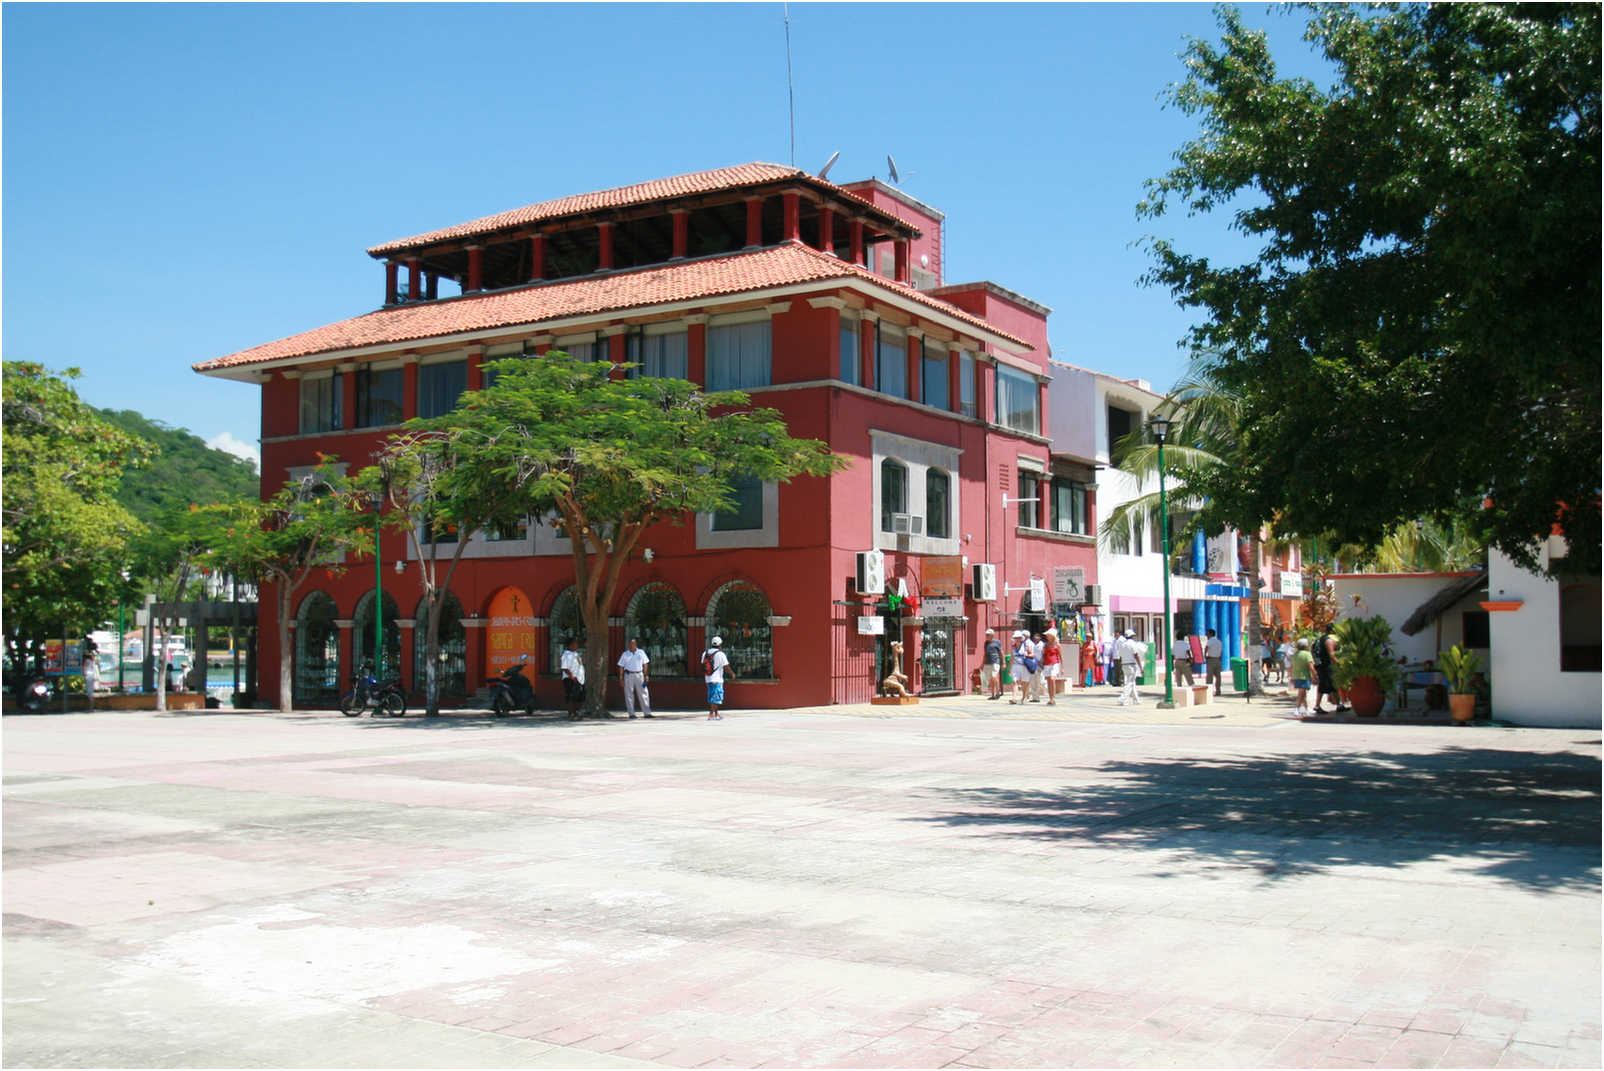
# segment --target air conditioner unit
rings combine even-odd
[[[973,598],[977,601],[993,601],[997,598],[995,565],[990,563],[978,563],[973,566],[972,575],[972,590]]]
[[[1084,586],[1083,590],[1082,605],[1099,605],[1101,602],[1101,586],[1097,584],[1089,584]]]
[[[885,580],[884,559],[883,553],[877,550],[856,553],[856,567],[855,586],[858,593],[865,594],[879,595],[883,592]]]
[[[922,535],[923,518],[917,515],[903,514],[892,514],[892,521],[893,533],[897,535]]]

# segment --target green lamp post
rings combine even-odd
[[[1159,472],[1162,545],[1161,563],[1163,582],[1163,654],[1165,661],[1165,698],[1159,705],[1159,709],[1172,709],[1174,705],[1173,692],[1173,680],[1174,674],[1170,590],[1171,547],[1167,516],[1167,503],[1165,479],[1164,445],[1173,422],[1170,418],[1156,414],[1148,420],[1148,426],[1158,444],[1158,468]]]

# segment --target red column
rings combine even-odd
[[[343,428],[348,429],[357,427],[356,420],[356,373],[355,366],[346,366],[339,369],[341,373]]]
[[[354,682],[357,662],[361,660],[360,653],[360,645],[354,642],[353,632],[354,628],[354,621],[346,619],[336,622],[339,628],[339,665],[343,675],[338,685],[342,692]],[[293,642],[294,635],[292,632],[291,637]],[[292,680],[292,690],[294,685]]]
[[[864,315],[860,322],[860,346],[862,353],[862,360],[860,380],[861,385],[870,389],[876,389],[875,373],[876,369],[877,320]]]
[[[625,370],[620,367],[626,359],[626,334],[621,331],[607,338],[608,348],[608,358],[613,367],[609,378],[616,380],[623,379]]]
[[[820,207],[819,218],[819,249],[833,255],[834,251],[833,229],[834,223],[834,213],[832,207],[825,205]]]
[[[682,258],[687,256],[688,244],[688,212],[681,210],[676,210],[672,212],[673,226],[673,241],[672,258]]]
[[[850,221],[849,230],[849,259],[853,264],[864,264],[864,227],[861,219],[855,218]]]
[[[531,237],[531,261],[530,282],[538,281],[544,278],[545,272],[546,239],[544,234],[537,233]]]
[[[687,376],[691,382],[705,385],[706,379],[706,317],[691,317],[687,331]]]
[[[799,211],[800,195],[794,191],[787,191],[782,195],[784,224],[783,229],[783,241],[800,241],[800,226]]]
[[[959,367],[960,363],[960,350],[950,345],[947,348],[948,390],[949,412],[961,412],[960,383]]]
[[[398,264],[393,261],[386,261],[385,266],[385,305],[392,305],[397,303],[398,273]]]
[[[900,238],[895,241],[895,272],[894,281],[901,283],[909,283],[909,241],[905,238]]]
[[[414,656],[416,648],[415,631],[417,623],[403,620],[406,612],[400,608],[400,599],[397,598],[398,616],[396,624],[400,635],[400,665],[397,671],[403,682],[414,681],[414,692],[420,693],[424,692],[425,682],[414,673]]]
[[[1052,527],[1050,510],[1051,502],[1051,475],[1044,474],[1038,482],[1038,492],[1039,498],[1037,516],[1038,527],[1045,530]]]
[[[484,638],[486,619],[475,617],[464,622],[466,685],[471,694],[483,684],[486,677]]]
[[[917,402],[922,401],[923,345],[923,337],[911,330],[907,337],[906,360],[907,365],[908,399]]]
[[[471,292],[480,290],[482,286],[482,247],[472,246],[468,250],[469,256],[468,284],[466,289]]]
[[[613,245],[613,224],[609,222],[602,222],[598,224],[599,256],[598,270],[610,269],[614,266]]]
[[[762,200],[757,198],[747,200],[746,247],[754,247],[762,244]]]
[[[994,392],[995,388],[995,366],[990,363],[982,363],[977,356],[976,368],[976,394],[977,416],[987,423],[993,422],[995,417]]]
[[[432,272],[427,274],[426,289],[426,296],[428,300],[436,300],[438,297],[438,275]]]
[[[483,348],[471,348],[467,355],[467,390],[481,390],[483,386]]]
[[[415,357],[403,365],[403,419],[411,419],[417,415],[418,407],[418,387],[419,365]]]
[[[422,279],[421,262],[416,259],[409,259],[407,263],[408,271],[408,301],[416,301],[422,299]]]

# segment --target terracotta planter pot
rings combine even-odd
[[[1362,676],[1354,679],[1348,690],[1348,697],[1356,716],[1365,717],[1377,717],[1384,703],[1385,697],[1374,677]]]
[[[1468,722],[1473,720],[1476,696],[1472,694],[1452,694],[1448,696],[1449,709],[1453,720],[1457,722]]]

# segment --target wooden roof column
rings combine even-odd
[[[531,265],[529,281],[534,282],[542,280],[545,276],[546,236],[543,232],[537,232],[531,236]]]

